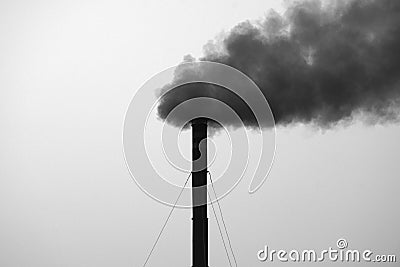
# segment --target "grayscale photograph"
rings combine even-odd
[[[400,266],[400,0],[219,0],[215,1],[153,0],[0,0],[0,267],[181,267],[354,266]]]

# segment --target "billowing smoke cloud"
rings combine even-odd
[[[313,1],[303,1],[292,4],[282,16],[272,10],[264,20],[255,23],[247,22],[240,23],[218,41],[208,43],[205,47],[205,55],[202,60],[224,63],[238,69],[249,76],[260,88],[268,101],[278,125],[285,125],[298,122],[315,124],[321,127],[329,127],[343,121],[349,121],[360,115],[374,122],[382,122],[393,121],[399,119],[400,87],[400,0],[354,0],[329,2]],[[246,105],[225,89],[214,86],[189,86],[171,91],[164,96],[158,107],[158,116],[164,120],[171,110],[178,104],[190,98],[201,96],[211,96],[226,102],[234,107],[247,126],[255,126],[254,118]]]

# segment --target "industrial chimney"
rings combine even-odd
[[[208,229],[207,206],[207,140],[206,142],[207,134],[207,119],[203,118],[198,118],[191,121],[192,132],[192,208],[192,261],[193,267],[208,267]]]

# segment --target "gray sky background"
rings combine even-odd
[[[243,20],[260,18],[271,8],[283,11],[279,1],[196,1],[16,1],[0,3],[0,219],[0,266],[11,267],[96,266],[141,266],[170,209],[144,195],[130,177],[125,165],[122,150],[122,127],[125,111],[135,91],[143,82],[156,73],[180,62],[186,53],[201,57],[203,44]],[[357,123],[323,132],[302,126],[277,129],[277,151],[275,163],[267,182],[255,195],[247,195],[248,180],[244,180],[221,204],[240,266],[274,266],[280,263],[260,263],[255,254],[267,244],[274,249],[323,249],[334,247],[338,238],[345,237],[352,249],[369,249],[377,253],[400,255],[399,177],[400,125],[367,126]],[[148,266],[191,266],[190,237],[191,211],[176,210]],[[228,266],[214,218],[210,213],[210,266]]]

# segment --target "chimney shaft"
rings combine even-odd
[[[193,257],[192,261],[193,267],[208,267],[208,229],[207,206],[207,144],[206,140],[207,136],[207,119],[199,118],[192,121],[191,125],[192,127],[192,204],[193,205],[192,212],[192,257]],[[200,206],[199,203],[203,203]]]

